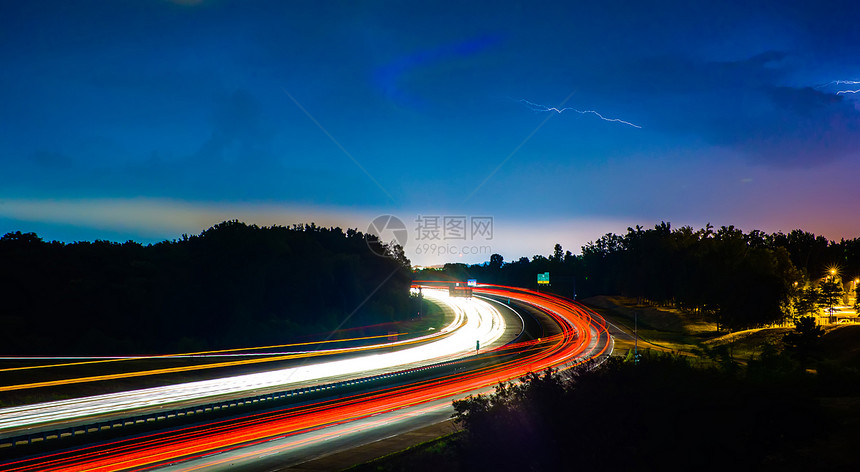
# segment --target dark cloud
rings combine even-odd
[[[253,95],[242,89],[217,99],[213,119],[213,129],[210,137],[201,146],[191,160],[212,165],[240,162],[244,165],[258,164],[271,159],[271,139],[273,135],[273,129],[265,120],[259,103]]]
[[[860,114],[853,103],[841,97],[808,88],[770,87],[763,92],[774,107],[766,123],[747,123],[750,127],[746,140],[739,144],[759,162],[770,165],[811,167],[860,154]]]
[[[648,106],[645,127],[669,133],[699,137],[712,145],[734,149],[755,164],[779,167],[812,167],[856,155],[860,146],[860,112],[852,98],[811,87],[786,85],[795,73],[796,57],[781,51],[770,51],[735,61],[699,61],[683,57],[662,57],[645,59],[627,67],[622,82],[617,80],[603,84],[624,94],[633,103],[639,102]]]
[[[421,106],[424,102],[419,96],[405,87],[403,83],[408,75],[421,69],[437,65],[449,61],[469,59],[499,44],[502,39],[500,35],[487,35],[450,44],[446,44],[428,49],[415,51],[380,67],[374,72],[374,85],[388,99],[400,105],[413,106]]]
[[[829,93],[821,92],[810,87],[801,88],[781,87],[773,87],[768,90],[771,100],[779,107],[801,117],[811,117],[817,115],[820,111],[846,102],[840,96]]]

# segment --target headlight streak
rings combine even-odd
[[[565,369],[603,355],[609,346],[608,342],[598,349],[598,338],[608,341],[608,333],[601,319],[596,319],[574,302],[529,291],[504,287],[487,287],[475,291],[483,294],[509,297],[539,308],[550,316],[561,327],[561,333],[535,341],[527,341],[490,350],[485,356],[499,358],[497,364],[395,387],[385,388],[366,394],[359,394],[265,414],[250,415],[237,420],[227,420],[106,444],[81,448],[71,458],[57,454],[42,457],[37,464],[27,460],[10,464],[15,471],[33,470],[46,471],[59,470],[100,471],[133,469],[138,470],[152,469],[190,459],[199,461],[181,470],[189,471],[217,464],[235,456],[220,456],[214,453],[262,443],[275,439],[284,438],[378,414],[487,388],[499,382],[518,378],[530,371],[539,371],[552,367]],[[274,444],[252,454],[277,452],[297,446],[295,442],[290,441],[285,444]],[[325,439],[329,433],[323,431],[318,435],[297,442]],[[511,352],[522,352],[512,359]],[[464,366],[469,365],[466,360],[461,360]]]
[[[449,297],[443,290],[426,290],[424,296],[449,306],[455,312],[455,320],[432,337],[444,336],[429,343],[396,351],[312,364],[267,372],[125,392],[0,409],[0,430],[30,426],[59,421],[65,421],[97,415],[114,414],[121,412],[236,394],[253,390],[278,388],[306,382],[316,382],[345,375],[365,376],[368,371],[384,370],[421,362],[433,362],[471,354],[476,339],[483,345],[490,345],[504,333],[504,321],[497,310],[484,301]],[[266,359],[253,359],[222,364],[236,365],[262,361]],[[392,346],[417,343],[415,339],[386,344]],[[126,374],[118,374],[110,378],[120,378]],[[173,372],[184,368],[164,369]]]
[[[431,334],[393,342],[357,347],[322,350],[297,351],[281,353],[224,354],[224,357],[270,356],[262,359],[245,360],[169,368],[85,377],[6,386],[0,386],[0,392],[7,391],[91,382],[153,375],[157,375],[257,363],[272,362],[301,358],[332,355],[373,350],[418,343],[442,336],[458,328],[462,322],[462,318],[458,317],[454,321],[444,328]],[[390,335],[382,335],[365,338],[357,338],[346,340],[334,340],[270,346],[243,349],[212,351],[205,351],[198,353],[179,354],[145,357],[127,357],[70,363],[0,369],[1,372],[57,367],[64,367],[89,364],[145,359],[164,359],[192,357],[218,357],[221,353],[290,346],[310,345],[334,342],[353,341],[359,339],[370,339],[386,337]],[[3,358],[7,360],[19,360],[27,358]]]
[[[75,362],[6,368],[0,368],[0,372],[4,372],[65,367],[124,361],[188,358],[229,357],[279,355],[290,354],[295,352],[269,352],[257,353],[245,351],[312,345],[319,345],[336,343],[362,341],[389,337],[389,334],[354,338],[315,341],[257,347],[206,351],[148,356],[76,356],[62,357],[56,356],[34,357],[22,356],[0,357],[0,361],[28,361],[51,360],[73,360],[81,362]],[[402,336],[410,333],[397,333],[397,336]],[[314,351],[298,351],[301,352],[318,352]]]

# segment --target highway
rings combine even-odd
[[[478,339],[483,345],[490,345],[503,335],[505,324],[497,309],[483,301],[446,297],[443,290],[425,290],[424,297],[446,305],[456,313],[453,322],[432,336],[432,342],[391,352],[363,356],[334,361],[309,364],[291,368],[240,376],[125,392],[0,409],[0,433],[47,423],[53,423],[118,413],[126,413],[173,404],[233,397],[239,394],[285,388],[309,383],[318,384],[336,378],[341,380],[388,371],[393,368],[452,359],[471,354]],[[405,344],[415,344],[419,339],[384,344],[387,348]]]
[[[311,460],[411,431],[427,425],[444,421],[450,418],[453,412],[452,401],[461,398],[461,394],[422,404],[406,407],[314,431],[301,433],[224,453],[207,456],[159,468],[165,472],[188,472],[198,470],[259,472],[280,470],[302,464]],[[486,393],[492,392],[492,388],[486,388]]]
[[[259,470],[265,463],[298,463],[324,451],[333,452],[336,443],[351,445],[371,441],[393,428],[417,427],[449,416],[451,400],[487,390],[499,382],[517,378],[530,371],[539,371],[551,367],[564,368],[608,354],[613,343],[603,321],[572,301],[511,287],[483,286],[474,290],[476,295],[510,301],[544,315],[542,337],[494,346],[490,344],[501,337],[505,326],[496,304],[479,298],[459,299],[445,296],[444,292],[425,289],[425,295],[463,310],[464,322],[443,339],[399,351],[319,364],[312,368],[292,371],[285,380],[281,372],[280,382],[302,379],[320,380],[346,374],[358,374],[374,368],[390,368],[432,361],[460,359],[431,378],[412,380],[408,383],[335,397],[311,403],[164,431],[79,449],[54,456],[49,455],[6,464],[4,470],[137,470],[168,467],[172,470],[197,470],[201,468],[241,466],[241,470]],[[488,347],[475,356],[475,340]]]

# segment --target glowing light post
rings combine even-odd
[[[828,311],[828,323],[832,323],[835,322],[833,303],[832,297],[828,297],[829,306]],[[829,269],[829,275],[824,280],[835,284],[835,277],[837,274],[837,268],[833,267]]]

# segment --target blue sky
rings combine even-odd
[[[306,222],[364,229],[376,215],[393,214],[405,221],[412,237],[406,254],[416,263],[487,260],[490,254],[417,254],[416,220],[422,216],[493,216],[494,239],[479,243],[509,258],[549,252],[556,241],[573,250],[604,233],[663,221],[700,227],[708,223],[771,231],[801,228],[836,239],[860,236],[856,179],[860,165],[860,88],[860,28],[855,27],[860,5],[835,1],[824,8],[809,2],[641,2],[313,2],[312,1],[49,1],[3,2],[0,15],[0,231],[35,231],[51,240],[103,239],[153,241],[198,232],[226,218],[271,225]],[[447,249],[479,241],[440,241]]]

